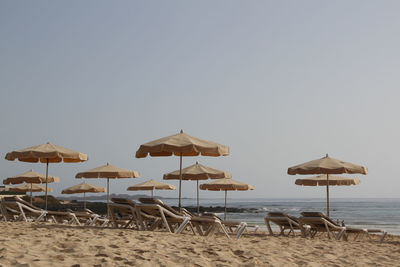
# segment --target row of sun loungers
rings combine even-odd
[[[300,217],[295,217],[284,213],[276,212],[270,212],[266,218],[265,216],[265,222],[270,235],[274,235],[271,226],[271,222],[279,226],[280,230],[280,235],[285,235],[285,231],[288,230],[287,235],[295,235],[295,230],[299,230],[303,237],[309,236],[312,238],[319,233],[327,233],[328,239],[334,238],[338,240],[342,239],[347,241],[349,234],[354,234],[354,240],[358,239],[362,240],[365,235],[370,238],[371,233],[380,235],[379,240],[382,243],[387,234],[387,231],[376,229],[367,229],[343,226],[331,219],[331,218],[320,212],[302,212]]]
[[[229,233],[234,233],[238,239],[246,228],[247,224],[243,222],[240,223],[226,222],[217,216],[209,213],[205,216],[198,216],[191,213],[184,209],[179,212],[158,199],[146,198],[138,199],[142,203],[138,204],[132,200],[113,198],[111,203],[108,207],[108,211],[111,223],[116,227],[135,227],[141,230],[153,230],[157,228],[163,228],[170,232],[179,234],[188,229],[195,234],[203,236],[209,236],[219,230],[229,239]]]
[[[89,210],[85,210],[80,212],[70,210],[66,211],[46,211],[35,206],[17,196],[7,197],[3,198],[0,204],[1,215],[4,221],[24,221],[28,222],[33,221],[35,222],[48,221],[55,223],[65,223],[75,225],[84,225],[95,226],[97,225],[104,226],[108,223],[108,219],[103,218],[102,219],[100,215],[96,214]]]
[[[218,231],[222,232],[228,239],[230,234],[235,235],[236,239],[240,238],[247,227],[246,222],[226,221],[212,213],[205,213],[200,216],[191,213],[185,209],[178,211],[169,206],[159,199],[147,198],[139,198],[140,204],[128,199],[112,198],[112,202],[107,206],[109,218],[105,218],[87,209],[80,211],[46,211],[34,206],[17,196],[2,198],[0,207],[2,219],[6,221],[17,221],[36,222],[47,221],[58,223],[104,227],[109,226],[119,228],[130,228],[138,230],[149,230],[164,229],[169,232],[178,234],[187,231],[204,236],[209,236]],[[276,224],[280,230],[279,235],[295,235],[295,231],[300,231],[302,236],[314,238],[318,233],[326,233],[329,238],[348,240],[350,234],[354,235],[354,240],[366,237],[372,238],[370,234],[378,234],[381,243],[387,235],[387,231],[376,229],[367,229],[351,227],[341,225],[322,213],[318,212],[302,212],[300,217],[291,216],[285,213],[277,212],[270,212],[264,220],[270,235],[274,235],[271,224]]]

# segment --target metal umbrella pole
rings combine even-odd
[[[226,206],[227,196],[227,190],[225,190],[225,209],[224,216],[224,220],[226,220],[226,216],[227,210]]]
[[[330,214],[329,201],[329,176],[327,173],[327,183],[326,187],[327,197],[327,215],[329,218]]]
[[[179,209],[181,212],[181,195],[182,179],[182,151],[180,154],[180,173],[179,178],[180,176],[179,183],[179,202],[178,207],[179,205]]]
[[[48,194],[48,170],[49,160],[50,159],[46,158],[46,184],[45,199],[45,209],[47,212],[48,202],[47,196]]]
[[[32,206],[32,182],[31,184],[30,197],[30,203]]]
[[[199,211],[199,180],[195,180],[197,181],[197,214],[201,213]]]
[[[109,215],[109,207],[108,209],[109,201],[109,178],[107,178],[107,218],[111,217]]]
[[[84,194],[84,209],[86,209],[86,194],[85,196],[86,192],[82,193]]]

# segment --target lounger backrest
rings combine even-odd
[[[268,215],[272,217],[287,217],[287,214],[282,212],[269,212]]]
[[[136,206],[136,202],[132,200],[124,198],[112,198],[111,201],[117,204],[120,204],[127,205],[131,206],[135,208]]]
[[[33,213],[37,214],[38,213],[43,212],[43,210],[34,208],[18,201],[14,199],[13,201],[3,201],[2,204],[6,206],[4,207],[10,208],[15,211],[20,212],[20,206],[24,211],[26,213]]]
[[[18,196],[14,196],[10,197],[4,197],[3,200],[11,204],[13,202],[18,202],[34,210],[38,211],[42,211],[43,210],[39,208],[33,205],[32,205],[28,202],[24,200]]]
[[[35,210],[42,211],[42,209],[33,205],[30,203],[24,200],[18,196],[15,196],[15,198],[18,202],[23,204]]]
[[[268,215],[270,217],[277,217],[279,218],[286,217],[297,223],[299,223],[299,219],[297,217],[286,214],[288,213],[278,212],[269,212]]]
[[[221,219],[216,213],[209,212],[205,212],[201,214],[203,215],[202,216],[214,217],[215,218],[219,219],[221,221],[225,221]]]
[[[83,210],[88,213],[93,214],[97,214],[91,210],[87,208],[84,208]]]
[[[164,207],[158,204],[140,204],[142,205],[137,205],[141,212],[145,213],[145,214],[157,217],[161,217],[161,214],[162,212],[167,219],[169,218],[175,220],[177,219],[180,220],[184,219],[185,216],[181,214],[174,212],[172,212]]]
[[[128,204],[128,202],[126,198],[111,198],[111,201],[117,204]]]
[[[181,216],[185,215],[177,211],[165,203],[161,200],[160,199],[148,198],[139,198],[139,201],[145,204],[155,204],[159,205],[164,208],[176,215]]]
[[[324,214],[325,213],[319,212],[303,212],[301,213],[303,217],[319,217],[323,218],[333,224],[333,225],[340,226],[339,224],[338,224],[332,219]]]

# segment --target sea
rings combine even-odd
[[[347,198],[332,198],[330,201],[330,217],[340,222],[344,221],[346,226],[353,226],[361,228],[376,228],[386,230],[389,234],[400,235],[400,199]],[[262,229],[266,229],[264,218],[268,212],[278,211],[287,213],[294,216],[301,216],[301,212],[306,211],[316,211],[326,213],[326,199],[319,198],[301,199],[270,199],[268,198],[232,199],[227,198],[227,207],[242,208],[244,212],[236,213],[227,213],[227,219],[232,220],[244,221],[251,225],[257,225]],[[200,205],[207,207],[224,206],[224,198],[205,198],[200,200]],[[196,206],[196,199],[186,198],[182,200],[182,206]],[[162,199],[169,205],[177,206],[177,199]],[[224,216],[223,212],[217,215]]]

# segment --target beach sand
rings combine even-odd
[[[40,224],[20,222],[0,222],[0,265],[5,266],[400,266],[400,236],[388,236],[382,244],[376,241],[345,241],[327,240],[326,235],[313,239],[297,237],[270,237],[265,232],[245,234],[238,241],[233,238],[229,240],[221,235],[209,237],[194,236],[188,233],[178,235],[162,232],[137,231],[128,229],[108,229],[48,224]]]

